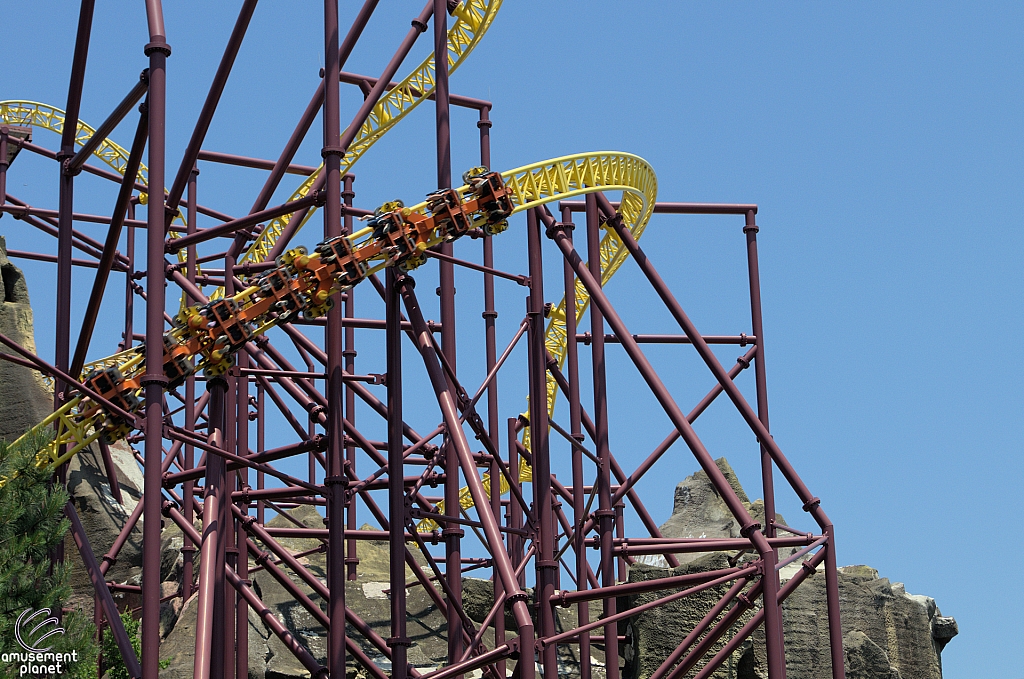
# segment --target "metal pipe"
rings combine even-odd
[[[351,375],[355,373],[355,360],[357,353],[355,346],[355,332],[351,322],[355,315],[355,287],[345,295],[343,317],[344,335],[342,356],[344,360],[344,372]],[[346,579],[353,582],[357,579],[358,554],[356,540],[348,540],[346,547]],[[348,382],[345,386],[345,420],[354,426],[356,422],[356,392]],[[349,499],[346,509],[346,529],[352,531],[358,528],[356,495],[352,494]],[[342,198],[346,207],[350,207],[356,195],[353,188],[355,176],[347,173],[343,178]],[[348,473],[355,475],[357,458],[355,446],[346,439],[345,454],[345,463]],[[353,230],[353,220],[350,211],[346,210],[343,216],[342,233],[351,234]]]
[[[113,497],[120,504],[124,504],[119,482],[117,476],[117,471],[112,459],[110,448],[105,438],[101,436],[97,441],[104,467]]]
[[[148,679],[155,679],[159,672],[159,629],[161,585],[159,579],[161,556],[161,508],[162,414],[163,392],[169,382],[162,370],[165,291],[163,244],[165,219],[162,189],[158,188],[157,195],[150,195],[147,218],[147,238],[146,371],[141,380],[145,395],[146,423],[144,481],[143,572],[148,575],[143,579],[142,658],[144,676]],[[150,40],[144,51],[150,60],[149,67],[150,76],[148,105],[149,151],[148,176],[150,186],[161,187],[165,186],[166,88],[166,60],[171,51],[165,37],[161,0],[145,0]]]
[[[720,214],[726,214],[745,215],[749,212],[757,213],[758,206],[754,204],[689,203],[668,202],[656,202],[654,206],[654,213],[661,214],[703,214],[707,215]],[[573,212],[580,212],[585,210],[585,201],[569,200],[559,202],[560,208],[567,209]],[[619,202],[609,202],[614,211],[618,209]]]
[[[323,105],[325,85],[321,82],[281,153],[250,211],[254,213],[265,208],[269,202],[305,136]],[[339,50],[339,68],[344,65],[373,12],[379,0],[365,0]]]
[[[222,483],[225,472],[224,461],[221,456],[213,455],[207,460],[203,507],[203,531],[201,545],[199,589],[197,605],[196,646],[194,660],[194,676],[198,679],[209,679],[216,649],[213,635],[216,612],[216,582],[221,579],[215,576],[223,570],[221,542],[220,504],[228,500],[222,496]],[[210,443],[219,446],[223,435],[224,397],[227,386],[223,379],[217,378],[207,383],[211,396],[209,408],[210,416]]]
[[[568,264],[563,262],[563,280],[566,340],[566,366],[570,420],[570,436],[579,443],[584,440],[581,427],[580,394],[578,365],[576,284],[574,274]],[[588,580],[589,565],[586,558],[585,533],[581,526],[586,522],[582,450],[574,446],[572,450],[573,516],[574,533],[572,537],[575,560],[575,573],[577,588],[585,591]],[[591,664],[587,661],[591,656],[591,636],[589,632],[583,632],[579,635],[580,679],[591,679]],[[589,624],[589,602],[581,599],[577,606],[578,625]],[[562,221],[571,225],[571,213],[563,208]]]
[[[6,203],[6,181],[7,171],[9,167],[8,154],[9,126],[0,126],[0,208]]]
[[[200,150],[197,156],[197,160],[226,164],[257,169],[272,170],[277,163],[273,161],[206,150]],[[284,173],[308,176],[317,171],[316,167],[291,164],[285,167]]]
[[[496,518],[490,513],[486,495],[476,470],[465,434],[459,424],[453,397],[448,389],[417,300],[409,284],[410,279],[406,278],[406,283],[400,289],[409,319],[416,329],[415,340],[422,357],[449,432],[448,455],[457,455],[466,477],[470,493],[474,500],[497,572],[497,576],[502,578],[506,594],[506,602],[510,602],[513,615],[519,628],[520,638],[525,648],[533,649],[534,627],[525,601],[526,596],[519,585],[518,576],[503,548],[503,542]],[[519,666],[521,679],[533,679],[532,657],[529,662],[521,662]],[[449,586],[452,581],[449,573]]]
[[[339,146],[346,151],[384,92],[386,83],[390,81],[422,32],[426,31],[428,21],[433,9],[433,3],[437,0],[428,0],[424,9],[417,18],[413,20],[413,26],[386,67],[378,83],[367,97],[349,125],[342,134]],[[287,246],[289,241],[305,218],[305,211],[294,216],[280,235],[267,259],[273,261]],[[311,192],[318,191],[324,184],[325,178],[322,173],[311,187]],[[285,163],[290,162],[290,156]],[[364,11],[368,8],[364,4]]]
[[[389,519],[391,523],[389,539],[391,638],[387,641],[393,652],[392,670],[394,679],[406,679],[407,652],[411,642],[406,633],[405,544],[404,528],[408,522],[404,486],[401,480],[404,474],[403,440],[402,365],[402,342],[400,298],[396,289],[398,283],[393,266],[387,270],[385,279],[386,295],[386,318],[388,326],[386,334],[387,406]],[[454,633],[454,627],[449,626],[449,636],[461,636]]]
[[[142,677],[142,669],[135,651],[122,623],[119,612],[108,587],[103,578],[104,572],[97,562],[86,532],[72,502],[68,501],[64,508],[64,513],[70,521],[70,532],[77,547],[99,603],[108,622],[110,629],[129,675],[134,678]]]
[[[139,101],[148,89],[148,71],[143,69],[138,81],[124,98],[115,108],[107,118],[71,159],[67,162],[66,171],[73,173],[77,173],[96,149],[104,142],[117,126]],[[130,185],[135,181],[133,177],[124,181]]]
[[[340,676],[345,670],[345,606],[345,575],[344,553],[346,545],[344,539],[346,494],[347,480],[344,473],[344,410],[343,349],[344,331],[342,323],[343,310],[335,305],[328,310],[326,333],[327,359],[327,428],[328,436],[326,486],[329,539],[328,549],[329,609],[331,621],[339,621],[328,628],[328,667],[333,675]],[[324,0],[324,53],[326,57],[323,82],[324,94],[322,145],[326,199],[324,214],[324,231],[325,239],[342,236],[341,211],[341,182],[340,165],[344,150],[340,144],[339,42],[338,0]]]
[[[595,514],[601,540],[600,557],[600,570],[603,587],[609,587],[615,585],[615,578],[612,548],[615,515],[611,500],[610,479],[610,455],[608,436],[607,390],[604,344],[604,321],[601,309],[591,304],[591,333],[594,339],[592,349],[592,367],[594,398],[595,449],[601,463],[598,468],[596,486],[599,507]],[[596,200],[592,194],[586,197],[586,213],[588,260],[588,268],[597,286],[601,286],[600,225]],[[603,631],[607,640],[605,647],[607,671],[610,679],[618,679],[618,659],[617,626],[609,623]],[[615,614],[616,600],[610,596],[604,599],[602,617],[606,618]]]
[[[237,598],[235,612],[235,628],[236,632],[235,647],[235,679],[248,679],[248,636],[248,603],[243,595]],[[236,452],[244,456],[249,456],[249,412],[249,376],[236,377],[237,396],[236,401]],[[246,535],[241,521],[234,522],[235,527],[236,571],[242,583],[249,584],[248,556],[245,549]],[[248,467],[242,466],[235,474],[237,486],[243,494],[249,490]],[[248,520],[249,504],[248,500],[239,500],[238,507]],[[252,359],[244,354],[237,359],[240,365],[247,365]]]
[[[551,476],[548,440],[548,403],[545,354],[543,268],[539,225],[536,210],[532,209],[527,212],[527,241],[530,284],[530,291],[527,304],[529,351],[528,356],[529,390],[530,447],[533,458],[532,480],[537,535],[535,543],[537,550],[535,566],[539,602],[549,601],[556,588],[555,577],[559,567],[554,555],[554,539],[551,488]],[[541,652],[541,663],[545,679],[557,679],[557,649],[545,646]],[[547,605],[538,607],[540,640],[555,634],[553,610]]]
[[[449,83],[448,75],[449,59],[447,28],[448,8],[447,0],[433,0],[433,45],[435,72],[435,114],[437,185],[440,189],[452,187]],[[441,349],[445,359],[454,373],[457,363],[455,313],[454,265],[450,259],[442,258],[438,267],[441,326]],[[462,606],[461,549],[462,530],[456,523],[446,523],[442,532],[445,537],[446,574],[455,598],[448,610],[448,628],[453,631],[459,622],[453,608]],[[460,491],[459,468],[453,454],[451,438],[453,434],[449,430],[444,484],[445,514],[456,519],[460,511]],[[450,632],[448,636],[448,665],[457,663],[464,651],[462,636]],[[445,242],[438,249],[440,254],[452,259],[453,243]],[[455,394],[452,380],[446,378],[449,392]],[[475,467],[464,471],[468,475],[477,475]],[[498,542],[491,545],[493,550],[504,544],[499,537]]]
[[[638,343],[667,344],[692,344],[689,338],[684,335],[656,334],[632,334],[632,338]],[[706,335],[702,337],[707,344],[735,344],[741,346],[757,343],[757,336],[742,333],[738,335]],[[593,340],[591,333],[587,332],[576,336],[576,341],[585,345],[591,344]],[[619,340],[612,334],[606,334],[604,338],[605,343],[618,344]]]
[[[96,275],[87,305],[74,355],[69,372],[73,375],[80,375],[83,367],[106,287],[109,274],[114,264],[116,251],[122,227],[132,195],[132,186],[137,175],[148,136],[148,112],[145,104],[140,110],[140,116],[130,153],[125,168],[125,175],[117,197]]]
[[[12,258],[16,258],[53,263],[58,263],[58,257],[41,253],[28,252],[19,250],[7,249],[7,255]],[[99,262],[80,259],[71,259],[72,266],[77,266],[95,269],[99,267]],[[113,270],[121,272],[125,271],[124,267],[118,264],[112,267]]]
[[[192,171],[225,87],[234,62],[243,40],[251,18],[256,7],[257,0],[244,0],[233,28],[190,139],[166,199],[168,213],[172,215],[176,212],[190,175]]]
[[[34,216],[42,218],[59,219],[60,210],[52,210],[25,205],[20,205],[11,200],[9,204],[0,208],[0,212],[11,214],[16,219],[21,219],[27,216]],[[113,218],[106,216],[71,212],[71,221],[78,221],[101,224],[110,224]],[[140,221],[133,221],[133,226],[145,228],[147,223]],[[75,231],[75,237],[80,237],[79,233]]]
[[[500,422],[498,410],[498,389],[496,368],[498,364],[496,341],[496,321],[498,314],[495,308],[494,293],[494,261],[492,236],[485,235],[482,246],[484,270],[483,282],[484,304],[485,363],[489,378],[487,392],[488,438],[495,453],[492,457],[489,472],[489,488],[492,514],[500,520],[501,506],[500,480],[502,474],[500,452]],[[504,644],[506,639],[505,620],[503,608],[500,604],[504,599],[504,587],[500,578],[492,578],[492,592],[495,609],[501,612],[493,617],[494,639],[495,648]],[[491,163],[490,152],[490,129],[492,125],[488,115],[489,107],[482,107],[477,124],[479,131],[481,165],[489,168]],[[506,661],[502,658],[496,662],[494,668],[499,679],[506,676]]]

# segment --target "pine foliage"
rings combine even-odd
[[[26,609],[60,611],[71,596],[69,561],[51,569],[50,552],[63,543],[70,524],[63,512],[69,494],[60,484],[51,484],[52,469],[35,467],[35,455],[48,441],[44,438],[16,446],[0,441],[0,478],[16,476],[0,489],[0,653],[24,651],[15,641],[14,627],[19,615]],[[48,639],[54,652],[78,651],[78,660],[61,677],[95,677],[96,648],[93,624],[80,611],[68,611],[60,622],[66,633]],[[18,676],[17,664],[0,667],[0,674]]]

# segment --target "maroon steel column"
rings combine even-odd
[[[126,248],[128,260],[125,283],[125,327],[123,339],[121,345],[122,350],[131,347],[133,343],[134,299],[135,295],[134,288],[136,284],[133,278],[135,271],[135,226],[129,224],[126,228]],[[135,210],[136,198],[129,202],[125,219],[135,220]]]
[[[248,605],[244,596],[236,596],[235,613],[235,679],[248,679]],[[237,413],[236,418],[236,456],[245,457],[249,456],[248,434],[248,390],[249,376],[243,375],[236,378],[237,395],[236,400]],[[245,545],[246,535],[242,522],[233,520],[233,514],[231,519],[235,526],[236,571],[241,582],[248,585],[248,558]],[[242,465],[235,473],[239,490],[248,490],[248,467]],[[238,361],[240,366],[247,367],[251,360],[247,353],[239,352]],[[239,507],[242,513],[247,516],[249,511],[247,501],[239,500]]]
[[[261,454],[266,451],[265,442],[265,389],[263,381],[258,378],[257,383],[256,412],[257,416],[256,420],[257,424],[257,453]],[[266,503],[261,499],[257,501],[257,523],[264,524]],[[257,489],[261,491],[264,487],[264,471],[261,470],[257,472]]]
[[[355,360],[357,353],[355,346],[355,328],[348,322],[344,329],[344,349],[342,353],[345,362],[344,371],[350,375],[355,374]],[[356,539],[350,539],[347,544],[345,560],[348,580],[353,581],[357,580],[357,566],[359,562]],[[347,382],[345,388],[345,421],[352,426],[356,424],[356,392]],[[355,196],[353,188],[355,176],[347,173],[343,178],[343,186],[342,197],[346,206],[351,206]],[[347,530],[355,531],[358,527],[355,494],[350,499],[346,508]],[[351,319],[355,317],[354,295],[357,289],[353,288],[345,293],[344,306],[344,319]],[[349,474],[356,474],[356,445],[345,445],[345,461]],[[353,230],[353,215],[347,210],[344,215],[343,233],[350,234]]]
[[[511,478],[509,484],[519,489],[520,471],[520,460],[518,448],[517,428],[518,418],[507,418],[508,466]],[[508,542],[508,551],[513,569],[517,570],[524,559],[524,537],[514,532],[509,535]],[[523,528],[523,509],[518,502],[511,499],[508,506],[509,527],[517,531]],[[520,586],[525,586],[525,573],[521,573],[517,579]]]
[[[411,643],[406,634],[405,538],[406,512],[404,484],[402,385],[401,308],[397,286],[405,284],[404,275],[401,280],[396,276],[394,267],[389,267],[385,275],[386,333],[388,464],[389,521],[390,525],[389,538],[391,637],[387,642],[392,652],[392,679],[407,679],[407,651]],[[453,628],[449,627],[449,636],[456,636]]]
[[[528,355],[529,375],[529,407],[531,452],[533,457],[532,482],[538,534],[535,542],[537,554],[535,561],[538,596],[539,638],[546,638],[555,634],[553,608],[548,603],[554,593],[558,564],[554,557],[554,544],[550,461],[548,445],[548,422],[544,320],[543,271],[539,225],[535,207],[527,212],[527,228],[530,287],[527,315],[530,321],[528,333],[530,348]],[[545,679],[558,679],[557,646],[545,645],[542,650],[542,666]]]
[[[743,230],[746,237],[746,243],[752,326],[752,332],[756,338],[756,353],[754,361],[757,410],[758,417],[765,429],[769,429],[766,369],[765,362],[765,347],[760,290],[756,235],[759,230],[755,220],[755,210],[749,210],[745,215],[745,224]],[[776,510],[775,505],[772,458],[765,445],[759,444],[761,460],[761,470],[765,516],[764,534],[770,538],[775,537]],[[782,629],[781,607],[778,611],[779,619],[777,625]]]
[[[220,663],[216,663],[211,674],[215,678],[231,679],[234,675],[234,665],[236,653],[234,626],[235,622],[234,611],[239,595],[233,588],[228,588],[219,583],[217,601],[224,614],[215,617],[214,638],[222,640],[223,648]],[[243,545],[241,553],[236,545],[234,519],[231,509],[231,494],[239,489],[237,473],[223,479],[223,500],[218,504],[220,533],[224,563],[228,570],[236,571],[238,555],[247,556]],[[237,383],[239,379],[232,374],[238,371],[233,369],[225,375],[226,383],[223,432],[224,436],[223,449],[232,454],[237,454]],[[225,280],[225,297],[232,297],[236,292],[234,278],[228,275]],[[225,271],[233,271],[236,261],[229,252],[224,259]]]
[[[217,606],[218,596],[224,585],[224,565],[222,541],[224,534],[221,505],[231,502],[223,491],[226,472],[225,459],[220,455],[206,454],[206,475],[203,506],[203,528],[200,563],[199,589],[197,602],[196,645],[194,660],[194,678],[199,679],[208,679],[212,676],[222,676],[223,662],[218,662],[223,646],[220,639],[215,639],[216,618],[225,614],[221,607]],[[210,445],[223,448],[225,398],[226,382],[218,376],[208,381],[207,388],[210,394],[208,428]]]
[[[165,184],[166,59],[171,52],[166,40],[161,0],[147,0],[146,5],[150,41],[144,49],[150,61],[148,178],[151,189],[147,217],[146,338],[145,373],[142,379],[145,396],[146,428],[145,442],[143,560],[142,668],[144,679],[157,679],[159,672],[160,579],[162,423],[163,392],[168,382],[162,370],[165,293],[163,188]]]
[[[192,592],[195,546],[187,534],[183,534],[183,544],[182,548],[183,560],[182,592],[183,602],[188,599]],[[198,168],[193,167],[188,183],[187,212],[187,233],[194,233],[197,227],[197,194],[197,184]],[[197,417],[196,409],[195,376],[186,377],[185,388],[185,430],[194,431]],[[190,479],[183,483],[183,516],[192,525],[194,511],[194,481]],[[196,250],[194,245],[186,249],[186,277],[194,286],[196,275]],[[194,468],[194,445],[184,444],[185,471]],[[198,301],[190,297],[189,301],[193,304]]]
[[[447,32],[448,0],[433,0],[434,44],[436,83],[435,93],[437,165],[437,187],[442,188],[451,187],[450,127]],[[465,534],[457,523],[446,523],[443,528],[446,548],[446,575],[454,601],[448,612],[448,664],[459,662],[463,652],[463,638],[456,630],[462,630],[462,623],[456,609],[462,606],[461,561],[461,537]],[[439,280],[440,312],[442,324],[441,347],[446,359],[452,370],[456,370],[456,351],[454,265],[442,259],[439,263]],[[445,462],[445,515],[458,519],[460,512],[459,495],[460,489],[459,466],[450,445],[450,433]],[[442,254],[452,256],[453,245],[445,242],[440,249]]]
[[[343,343],[344,337],[342,308],[336,305],[327,312],[327,431],[328,441],[325,483],[327,487],[328,549],[328,580],[330,598],[327,606],[331,623],[328,632],[328,668],[332,677],[340,679],[345,676],[345,530],[346,479],[344,471],[344,416]],[[340,163],[344,150],[340,145],[339,39],[338,0],[324,0],[324,47],[326,59],[324,73],[323,148],[326,200],[324,212],[324,233],[327,238],[342,236]]]
[[[600,559],[601,586],[608,587],[615,585],[613,546],[615,513],[611,503],[610,478],[610,454],[608,437],[607,386],[605,370],[604,331],[603,314],[595,304],[590,304],[594,398],[595,451],[600,462],[596,483],[599,509],[595,512],[601,544]],[[587,194],[586,200],[587,243],[588,247],[588,266],[599,287],[601,279],[600,248],[600,223],[595,195]],[[606,671],[609,679],[618,679],[618,633],[616,624],[605,625]],[[606,597],[603,601],[603,617],[614,615],[616,611],[614,597]]]
[[[9,128],[5,125],[0,127],[0,206],[4,205],[6,201],[6,174],[9,166],[8,159],[8,150]]]
[[[73,192],[74,177],[80,172],[70,167],[70,162],[74,155],[79,115],[94,9],[94,0],[82,0],[81,5],[61,144],[57,159],[60,164],[58,223],[58,256],[56,298],[55,356],[54,365],[64,371],[68,371],[70,363],[71,292],[72,286]],[[66,401],[67,386],[62,380],[56,380],[54,392],[54,408],[59,409]],[[62,554],[62,548],[57,552]]]
[[[570,414],[570,435],[581,444],[585,437],[582,433],[578,364],[575,275],[567,262],[563,262],[563,270],[566,346],[566,373]],[[586,558],[585,533],[583,527],[586,522],[583,464],[583,452],[574,446],[572,452],[573,518],[574,523],[573,550],[575,554],[576,588],[580,591],[587,589],[588,579],[588,564]],[[579,638],[580,679],[591,678],[590,652],[590,632],[583,632]],[[582,626],[589,623],[589,602],[583,599],[577,606],[578,625]],[[562,223],[572,224],[571,211],[562,207]],[[571,240],[571,228],[568,235]]]
[[[752,326],[752,331],[756,338],[756,354],[754,360],[758,416],[767,431],[769,427],[764,340],[756,235],[760,229],[755,222],[755,212],[751,210],[746,213],[744,231],[746,239]],[[761,444],[761,455],[762,477],[766,520],[765,533],[767,537],[775,537],[775,505],[772,460],[767,448]]]
[[[74,155],[75,143],[94,8],[94,0],[83,0],[81,4],[60,153],[55,156],[59,162],[59,192],[57,278],[55,306],[55,353],[54,364],[58,369],[68,372],[70,363],[70,345],[73,225],[73,180],[80,171],[70,168],[70,162]],[[68,399],[68,384],[57,378],[54,385],[54,410],[61,408]],[[60,542],[50,553],[51,567],[64,561],[64,543]],[[59,465],[55,472],[56,481],[62,483],[66,481],[68,464]],[[61,446],[58,453],[63,454],[65,448]],[[77,380],[80,375],[70,375]],[[63,615],[57,611],[58,620]]]
[[[497,361],[495,325],[498,314],[494,306],[494,275],[485,272],[483,277],[484,295],[485,356],[487,373],[490,374]],[[487,390],[488,434],[496,456],[500,456],[500,422],[498,410],[498,379],[496,374]],[[477,124],[480,136],[480,149],[481,165],[490,169],[490,130],[492,123],[489,118],[487,108],[482,108]],[[501,498],[500,487],[501,471],[498,459],[493,459],[489,470],[491,509],[493,514],[500,522],[501,512]],[[494,643],[496,647],[505,643],[505,615],[499,612],[494,618]],[[483,240],[483,262],[485,267],[493,268],[493,237],[486,234]],[[501,601],[504,597],[504,588],[500,578],[494,577],[493,582],[493,601]],[[506,662],[501,660],[494,664],[499,679],[506,675]]]
[[[845,679],[845,672],[843,642],[840,614],[840,603],[835,546],[835,531],[831,525],[826,532],[829,536],[829,540],[825,546],[825,564],[826,598],[831,656],[832,672],[833,679]]]

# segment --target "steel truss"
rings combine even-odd
[[[758,626],[763,627],[770,679],[786,676],[780,603],[817,568],[824,567],[833,678],[844,678],[833,525],[769,434],[755,205],[647,202],[644,163],[595,155],[566,158],[503,175],[526,219],[527,272],[495,269],[494,242],[515,244],[520,236],[478,229],[468,234],[482,243],[479,262],[454,257],[451,238],[425,244],[422,255],[439,261],[440,322],[425,319],[410,266],[380,265],[361,286],[348,288],[304,322],[280,323],[273,341],[264,334],[239,345],[233,365],[199,375],[182,376],[183,395],[167,389],[174,376],[147,366],[167,366],[165,280],[181,290],[187,307],[244,292],[251,278],[272,269],[311,210],[323,206],[325,240],[357,236],[356,218],[375,213],[354,207],[353,163],[419,100],[435,100],[438,187],[451,189],[449,106],[478,110],[480,164],[490,166],[491,103],[449,93],[447,60],[429,62],[400,84],[391,80],[420,35],[433,25],[434,53],[448,53],[456,67],[487,28],[500,2],[430,0],[378,78],[341,72],[377,2],[367,0],[340,44],[336,0],[324,2],[325,67],[323,80],[277,161],[205,151],[202,144],[257,2],[245,0],[184,156],[160,207],[148,188],[165,186],[167,39],[160,0],[147,0],[149,67],[96,131],[77,120],[94,9],[92,0],[83,0],[66,110],[14,101],[0,103],[0,209],[56,237],[57,253],[9,253],[57,263],[56,358],[51,365],[0,335],[10,351],[3,358],[41,371],[55,380],[55,425],[67,435],[45,460],[62,476],[77,444],[99,444],[115,496],[120,496],[106,441],[96,420],[83,420],[85,402],[143,446],[144,496],[109,553],[98,562],[71,504],[67,510],[83,564],[96,588],[97,604],[133,676],[158,677],[160,582],[146,577],[141,587],[143,651],[138,659],[122,629],[105,575],[138,520],[144,517],[144,573],[159,572],[161,517],[184,532],[182,598],[193,596],[193,555],[199,551],[195,677],[246,677],[248,608],[255,610],[314,677],[343,676],[346,659],[375,677],[449,679],[479,669],[493,677],[558,677],[557,646],[579,646],[581,679],[591,678],[590,655],[603,653],[607,679],[619,679],[619,622],[639,611],[616,611],[616,596],[663,590],[674,592],[647,608],[725,584],[729,591],[654,674],[655,678],[708,677]],[[696,329],[637,242],[650,213],[741,215],[752,309],[750,334],[705,337]],[[636,485],[681,438],[742,527],[739,539],[664,539],[636,492]],[[628,474],[609,447],[607,343],[619,343],[673,424],[670,436]],[[693,421],[724,393],[760,442],[766,526],[753,520],[692,428]],[[124,351],[137,347],[139,406],[112,399],[82,374],[124,364],[124,353],[87,365],[85,359],[111,271],[126,272]],[[345,582],[358,576],[358,539],[387,539],[390,549],[391,638],[381,638],[345,604]],[[677,335],[635,335],[626,326],[601,287],[629,255],[682,330]],[[448,618],[448,665],[426,673],[409,665],[405,608],[407,567]],[[224,215],[197,203],[198,161],[272,170],[249,215]],[[690,344],[710,370],[715,386],[686,414],[640,348],[647,342]],[[475,271],[482,277],[485,380],[471,391],[456,366],[478,358],[457,344],[454,267]],[[249,581],[250,566],[270,573],[329,632],[326,668],[262,603]],[[34,209],[5,192],[11,150],[39,153],[61,164],[59,209]],[[720,571],[625,584],[626,569],[637,555],[660,555],[676,566],[674,554],[747,549],[757,557]],[[403,357],[419,355],[441,415],[434,431],[423,434],[404,420]],[[529,411],[504,420],[497,385],[515,345],[525,347],[529,385]],[[110,216],[73,212],[74,179],[83,170],[119,183],[121,189]],[[514,337],[503,351],[496,334],[495,282],[507,280],[524,287],[528,309]],[[462,574],[468,567],[491,576],[495,604],[483,626],[470,620],[462,606]],[[775,520],[775,469],[800,498],[819,532],[795,532]],[[271,529],[264,522],[266,511],[301,505],[325,506],[326,529]],[[71,352],[71,267],[97,270],[75,351]],[[282,537],[314,537],[325,542],[329,575],[323,584],[278,539]],[[356,327],[383,332],[386,361],[384,374],[357,373]],[[322,168],[294,165],[294,154],[320,109],[324,119]],[[339,105],[340,82],[360,86],[366,102],[342,133]],[[371,441],[354,422],[357,402],[365,403],[387,424],[386,442]],[[296,442],[267,450],[264,427],[273,410],[295,429]],[[144,100],[131,150],[118,148],[106,136]],[[307,177],[288,203],[268,208],[273,192],[287,173]],[[562,261],[564,285],[554,296],[543,290],[544,258]],[[551,455],[572,451],[572,483],[566,487],[551,475]],[[56,154],[29,140],[28,124],[62,132]],[[384,318],[356,317],[356,296],[381,295]],[[752,345],[731,367],[719,363],[709,344]],[[529,194],[526,184],[576,171],[577,183]],[[346,632],[345,620],[392,665],[385,673]],[[749,404],[733,380],[753,365],[757,402]],[[280,470],[280,460],[308,457],[311,474],[303,480]],[[574,606],[579,627],[556,633],[557,606]],[[103,244],[73,228],[76,221],[109,224]],[[147,238],[146,261],[134,261],[134,240],[140,227],[167,238]],[[804,569],[781,586],[777,571],[793,559],[803,559]],[[568,426],[550,420],[557,394],[568,400]],[[645,538],[628,538],[626,503],[640,520]],[[141,335],[133,327],[133,304],[145,293],[145,322]],[[575,250],[572,233],[577,220],[586,233],[586,253]],[[580,364],[590,351],[592,388],[580,384]],[[357,516],[369,515],[383,531],[358,531]],[[323,598],[325,610],[308,598],[292,575]],[[199,254],[198,246],[226,236],[228,245]],[[535,587],[535,618],[525,592],[528,572]],[[288,362],[293,350],[308,358],[305,371]],[[622,204],[609,202],[600,189],[624,191]],[[324,347],[306,333],[325,324]],[[727,632],[731,640],[715,655],[708,650]],[[199,214],[222,224],[198,230]],[[365,385],[386,384],[383,402]],[[109,171],[85,163],[93,155],[109,164]],[[379,506],[372,492],[387,490],[387,507]],[[487,624],[495,628],[492,646],[482,642]],[[145,221],[134,217],[138,203],[148,203]],[[778,549],[801,548],[780,564]],[[128,235],[127,255],[117,251],[122,231]],[[504,609],[510,612],[517,629],[505,629]],[[544,204],[559,199],[557,218]],[[426,543],[444,545],[436,559]],[[172,416],[169,395],[182,401]],[[426,493],[441,482],[441,497]]]

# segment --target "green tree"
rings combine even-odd
[[[108,632],[103,636],[103,658],[106,671],[105,675],[106,679],[132,679],[124,663],[113,635]],[[141,625],[140,620],[134,618],[129,610],[120,615],[125,630],[128,635],[137,656],[141,659]],[[159,661],[160,670],[169,666],[171,659],[164,659]]]
[[[51,568],[49,554],[62,543],[70,525],[62,512],[69,496],[64,486],[49,483],[53,471],[48,468],[38,469],[34,463],[36,454],[49,441],[42,438],[14,446],[0,440],[0,477],[10,479],[0,490],[0,653],[24,653],[15,636],[15,626],[19,615],[27,609],[60,611],[71,595],[69,562]],[[46,639],[53,652],[77,652],[78,660],[59,676],[79,678],[94,677],[98,650],[94,641],[95,627],[81,611],[73,610],[63,614],[61,625],[66,632]],[[18,663],[0,663],[0,675],[19,676]]]

